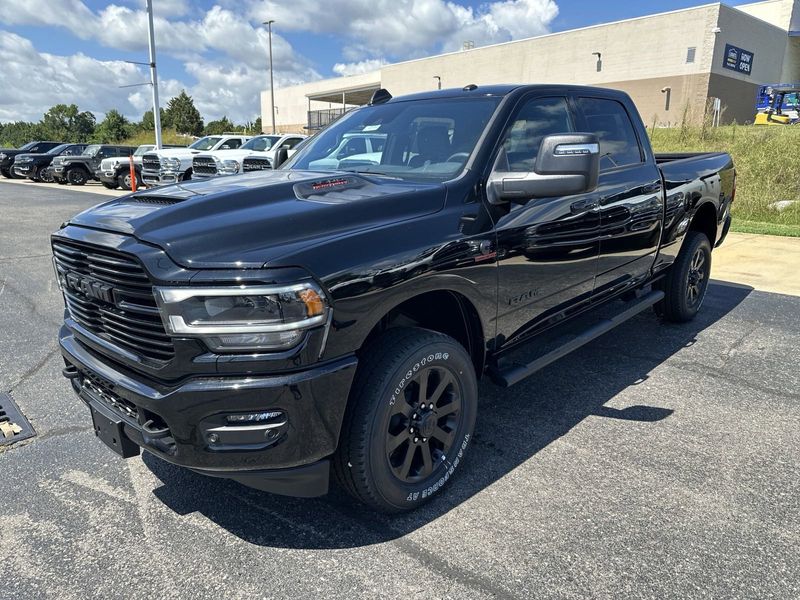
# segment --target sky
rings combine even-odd
[[[184,89],[191,95],[206,121],[226,116],[238,123],[255,119],[260,111],[259,92],[268,87],[267,31],[261,22],[274,18],[273,43],[275,87],[373,70],[386,62],[395,62],[459,49],[467,39],[479,46],[703,4],[705,0],[663,0],[647,2],[576,0],[153,0],[161,105]],[[51,105],[70,102],[101,117],[113,107],[135,121],[152,106],[150,86],[120,87],[150,81],[147,68],[124,61],[148,61],[145,0],[0,0],[0,121],[38,120]]]

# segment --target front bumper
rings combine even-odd
[[[32,165],[26,165],[22,166],[18,165],[13,165],[13,173],[19,177],[27,177],[33,174],[34,170]]]
[[[338,445],[338,438],[357,359],[350,356],[297,372],[259,376],[194,377],[173,384],[151,381],[136,373],[115,365],[84,346],[66,325],[60,331],[60,347],[66,366],[64,373],[81,399],[97,411],[112,412],[122,421],[125,436],[138,446],[170,462],[210,476],[230,478],[252,487],[285,495],[314,496],[326,493],[328,485],[328,461]],[[281,417],[267,425],[229,425],[225,415],[262,411],[280,412]]]
[[[96,173],[96,175],[100,182],[108,184],[117,184],[117,178],[116,171],[100,171]]]
[[[152,171],[142,171],[142,179],[146,187],[154,187],[173,184],[181,181],[181,173],[172,171],[160,171],[156,172]]]

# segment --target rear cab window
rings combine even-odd
[[[638,164],[644,162],[644,154],[629,114],[623,105],[616,100],[591,97],[580,97],[577,101],[579,110],[584,120],[587,132],[597,134],[600,145],[600,168],[603,171]]]

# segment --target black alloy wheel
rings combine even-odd
[[[72,185],[76,185],[80,186],[85,184],[88,180],[87,174],[84,169],[78,167],[70,169],[67,173],[67,181]]]
[[[711,245],[707,236],[700,231],[690,230],[686,235],[680,252],[662,281],[657,284],[664,292],[665,298],[654,306],[656,312],[666,320],[679,323],[692,320],[701,308],[709,283],[711,268]]]
[[[393,473],[403,483],[413,483],[425,478],[433,472],[434,466],[442,461],[453,446],[454,438],[462,417],[461,404],[461,392],[454,374],[446,366],[437,366],[420,370],[406,388],[402,400],[394,405],[387,429],[386,454]]]
[[[403,327],[389,329],[375,338],[361,351],[358,369],[352,386],[333,466],[337,481],[355,498],[377,511],[395,513],[415,509],[445,489],[463,463],[472,435],[477,412],[478,389],[474,365],[470,356],[461,344],[449,336],[421,328]]]

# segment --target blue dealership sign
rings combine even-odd
[[[730,70],[733,70],[746,75],[751,75],[754,58],[754,53],[750,51],[739,48],[730,44],[726,44],[725,48],[725,52],[723,60],[723,67]]]

